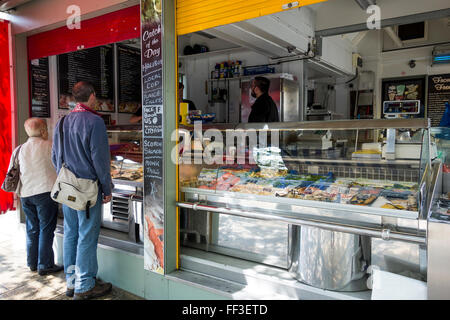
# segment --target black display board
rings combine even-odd
[[[141,22],[142,74],[143,136],[144,187],[144,210],[148,232],[144,242],[144,265],[145,269],[164,274],[164,206],[164,156],[163,111],[163,86],[162,82],[163,76],[162,37],[161,12],[161,1],[141,0]],[[150,230],[160,230],[157,235]]]
[[[393,79],[383,79],[382,84],[382,92],[383,96],[382,105],[384,101],[407,100],[420,100],[421,104],[421,109],[420,114],[412,116],[418,118],[423,118],[425,114],[425,94],[426,76],[419,76],[417,77],[409,77]]]
[[[106,45],[77,51],[64,54],[58,56],[58,73],[59,95],[59,102],[58,107],[61,109],[68,109],[70,105],[74,103],[71,91],[75,83],[79,81],[87,81],[92,83],[96,92],[97,104],[94,108],[96,111],[111,112],[115,112],[114,103],[114,52],[112,45]]]
[[[439,126],[440,122],[445,110],[445,102],[449,102],[450,98],[450,74],[444,74],[442,75],[434,75],[428,77],[428,95],[427,100],[428,112],[428,116],[431,120],[431,126],[435,127]]]
[[[31,117],[49,118],[51,117],[50,108],[49,76],[49,68],[48,57],[37,59],[30,61],[30,73],[31,95]]]
[[[141,88],[141,56],[140,49],[133,48],[128,46],[120,45],[117,46],[118,62],[118,101],[119,99],[118,108],[119,113],[135,113],[141,106],[142,93]]]

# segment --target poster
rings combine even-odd
[[[415,118],[423,118],[425,115],[425,82],[426,80],[424,76],[419,77],[392,79],[384,79],[382,83],[383,92],[382,90],[383,98],[382,103],[385,101],[414,100],[420,100],[420,112],[418,115],[414,115]]]
[[[50,118],[50,102],[49,79],[49,66],[48,59],[46,56],[45,58],[35,59],[30,62],[31,94],[31,117]]]
[[[445,102],[450,102],[450,74],[444,74],[442,75],[437,75],[429,76],[428,81],[428,97],[427,101],[428,111],[428,118],[430,118],[432,127],[438,127],[445,110]]]
[[[163,68],[162,45],[162,0],[141,0],[141,55],[142,71],[143,151],[144,173],[144,216],[145,220],[144,229],[145,233],[144,242],[144,268],[164,275],[164,169],[164,161],[163,109]]]

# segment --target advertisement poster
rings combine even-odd
[[[437,75],[429,76],[428,83],[428,116],[431,120],[431,126],[438,127],[445,110],[445,102],[450,102],[450,74],[445,74],[441,75]]]
[[[416,118],[423,118],[425,114],[425,83],[426,79],[423,75],[419,77],[408,78],[390,79],[384,79],[382,83],[383,93],[383,101],[391,101],[414,100],[420,100],[420,114],[413,116]]]
[[[144,216],[145,220],[144,229],[145,233],[144,242],[144,263],[145,269],[162,274],[164,274],[164,191],[163,150],[164,142],[163,137],[163,69],[162,44],[162,0],[141,0],[141,47],[142,71],[143,151],[144,173]]]

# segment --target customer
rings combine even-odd
[[[264,77],[255,77],[251,85],[251,94],[256,100],[250,109],[252,109],[249,115],[248,120],[249,123],[256,122],[261,122],[265,123],[272,122],[279,122],[279,118],[278,109],[275,103],[268,93],[270,85],[270,80]]]
[[[17,157],[20,169],[20,181],[17,193],[20,198],[22,207],[26,218],[27,256],[27,264],[31,271],[38,271],[39,275],[44,275],[61,271],[63,267],[54,264],[53,240],[57,221],[58,207],[57,203],[52,200],[50,196],[50,192],[56,179],[56,173],[51,161],[51,149],[52,145],[48,138],[47,124],[44,119],[35,118],[31,118],[26,120],[24,124],[25,130],[29,138],[21,147],[16,149],[11,158],[10,167],[13,165],[15,154],[19,151],[18,157]]]
[[[110,172],[110,160],[108,139],[104,122],[100,115],[92,109],[96,101],[95,93],[92,85],[86,82],[79,82],[74,85],[72,93],[77,103],[75,107],[66,117],[63,124],[64,161],[66,166],[79,178],[98,180],[99,184],[99,191],[97,203],[91,208],[89,218],[84,211],[77,211],[63,204],[64,222],[64,242],[63,246],[64,266],[67,284],[67,290],[66,295],[73,296],[75,300],[89,299],[102,296],[108,293],[112,287],[110,283],[103,283],[95,279],[98,271],[97,256],[97,247],[100,230],[102,202],[107,204],[111,199],[111,188],[112,184]],[[61,167],[59,121],[54,131],[52,159],[58,173]]]

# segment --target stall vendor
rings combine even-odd
[[[178,87],[178,106],[181,102],[188,103],[188,110],[191,111],[196,110],[196,108],[195,104],[191,100],[183,99],[182,100],[184,86],[183,83],[179,82]],[[135,123],[140,123],[142,119],[142,107],[140,107],[133,115],[130,119],[129,122],[134,124]]]
[[[264,77],[255,77],[251,85],[251,93],[252,97],[256,98],[256,102],[252,105],[250,114],[248,120],[249,123],[256,122],[279,122],[279,118],[278,109],[275,103],[268,93],[270,85],[270,80]]]

